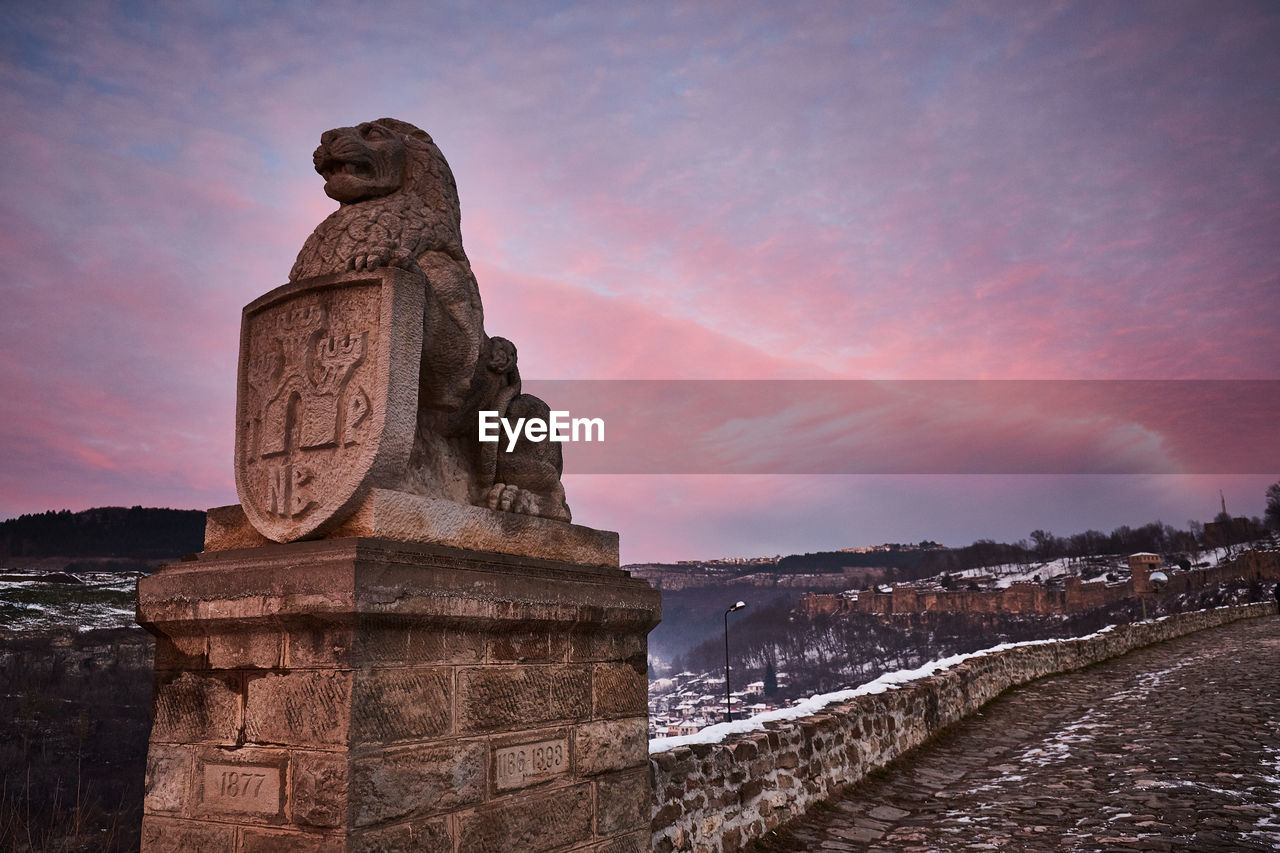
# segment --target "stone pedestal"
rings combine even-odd
[[[143,851],[444,851],[641,853],[649,849],[650,785],[647,760],[647,633],[660,619],[660,596],[647,583],[617,569],[371,538],[349,538],[223,551],[165,567],[139,584],[138,620],[157,637],[155,714],[148,761]]]

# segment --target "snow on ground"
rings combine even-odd
[[[26,572],[15,569],[0,569],[5,579],[0,581],[0,631],[87,630],[103,628],[131,627],[135,625],[136,585],[141,574],[134,572],[79,572],[72,575],[82,583],[58,583],[43,579],[43,572]]]
[[[1037,576],[1043,581],[1068,574],[1079,574],[1084,582],[1105,581],[1107,573],[1114,573],[1123,579],[1129,577],[1128,555],[1106,555],[1082,560],[1064,557],[1045,562],[1035,562],[1028,564],[1012,563],[964,570],[953,574],[957,578],[991,578],[986,587],[1004,588],[1015,582],[1034,582]],[[1233,560],[1243,546],[1212,548],[1199,553],[1196,563],[1211,567]]]
[[[955,573],[956,578],[992,577],[991,587],[1004,588],[1015,582],[1035,582],[1037,576],[1044,582],[1051,578],[1076,573],[1077,562],[1067,558],[1060,558],[1051,561],[1026,564],[1004,564],[999,566],[970,569]],[[1098,575],[1100,580],[1110,569],[1100,571],[1093,567],[1081,567],[1086,575]],[[1094,579],[1086,576],[1085,580]]]

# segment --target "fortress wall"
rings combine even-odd
[[[919,593],[912,587],[903,585],[895,585],[891,593],[892,613],[915,613],[921,610]]]
[[[818,615],[832,615],[838,613],[848,612],[851,601],[838,595],[832,594],[809,593],[802,597],[797,606],[799,611],[811,617]]]
[[[1103,606],[1127,594],[1127,588],[1115,588],[1115,595],[1104,581],[1082,583],[1075,579],[1078,592],[1078,599],[1072,597],[1073,593],[1069,589],[1067,593],[1067,612],[1073,612],[1098,608]]]
[[[1063,590],[1050,589],[1033,582],[1015,582],[1000,590],[971,590],[967,589],[918,591],[908,586],[896,586],[891,594],[864,590],[854,601],[835,594],[811,594],[801,600],[799,609],[808,615],[846,613],[856,611],[884,615],[923,612],[1013,613],[1067,614],[1109,605],[1134,596],[1128,585],[1108,585],[1101,581],[1082,583],[1077,576],[1066,576]],[[1280,580],[1280,552],[1245,551],[1232,562],[1212,568],[1171,573],[1163,595],[1192,593],[1211,585],[1227,583],[1238,579],[1271,581]]]
[[[1075,670],[1156,642],[1241,619],[1276,614],[1276,604],[1269,602],[1174,615],[1161,621],[1122,626],[1093,637],[1017,647],[970,659],[948,670],[880,694],[862,696],[796,721],[767,723],[764,731],[729,736],[723,743],[686,746],[649,756],[654,795],[652,828],[654,853],[695,850],[701,853],[732,853],[746,848],[750,841],[804,812],[973,712],[1005,690],[1047,675]]]

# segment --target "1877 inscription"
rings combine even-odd
[[[205,764],[203,768],[203,789],[202,804],[205,809],[217,811],[269,815],[278,814],[280,807],[280,771],[278,767],[265,765],[223,764]]]
[[[568,773],[570,766],[568,739],[557,739],[513,746],[496,750],[494,754],[495,786],[500,791],[521,787]]]

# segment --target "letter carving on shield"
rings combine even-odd
[[[386,268],[376,272],[324,276],[285,285],[250,303],[243,311],[237,393],[236,482],[243,509],[254,527],[270,540],[286,542],[320,535],[343,521],[373,487],[394,487],[407,467],[414,438],[422,338],[425,285],[422,275]]]

